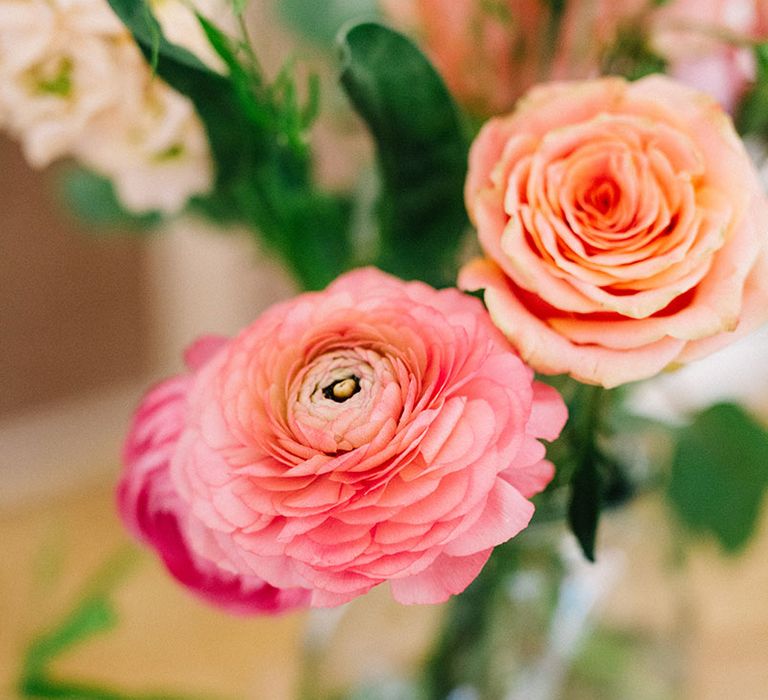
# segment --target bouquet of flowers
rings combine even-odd
[[[203,601],[231,614],[257,615],[342,605],[385,583],[399,604],[447,604],[442,631],[413,697],[455,697],[456,688],[475,688],[473,697],[505,697],[485,673],[460,662],[485,634],[517,559],[517,536],[538,523],[566,522],[586,560],[600,562],[599,525],[602,509],[623,506],[643,492],[663,489],[679,523],[712,536],[728,551],[742,550],[753,533],[768,480],[768,435],[757,419],[737,403],[718,403],[666,422],[637,415],[645,386],[679,377],[768,321],[768,201],[761,171],[768,117],[768,5],[759,0],[689,2],[685,0],[407,0],[279,3],[283,17],[322,53],[338,73],[340,86],[375,146],[375,161],[347,189],[332,188],[317,174],[313,126],[326,105],[317,79],[300,80],[301,67],[289,59],[275,78],[266,74],[250,32],[248,0],[0,0],[0,125],[21,143],[29,163],[40,168],[63,156],[79,163],[69,192],[80,214],[150,227],[183,211],[249,230],[305,291],[264,311],[233,339],[203,334],[183,352],[187,370],[153,387],[139,404],[126,440],[117,498],[120,515],[131,535],[158,554],[171,576]],[[28,693],[46,686],[40,672],[25,679]],[[323,144],[343,160],[342,144]]]

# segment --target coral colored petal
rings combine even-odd
[[[534,463],[524,467],[508,470],[502,473],[501,477],[521,493],[524,497],[529,498],[544,490],[552,480],[555,474],[555,468],[553,464],[547,460],[542,459]]]
[[[446,555],[458,557],[471,555],[502,543],[513,537],[528,525],[534,511],[534,505],[521,495],[517,489],[506,481],[497,479],[479,518],[470,529],[446,545],[443,551]]]
[[[560,394],[553,388],[543,382],[533,381],[533,402],[526,430],[528,434],[550,441],[555,440],[559,435],[568,417],[568,410]]]
[[[655,375],[673,362],[679,355],[685,345],[684,341],[668,338],[640,348],[619,352],[595,345],[579,346],[571,343],[553,330],[528,310],[510,289],[500,270],[489,261],[476,260],[464,267],[460,273],[459,284],[464,289],[485,289],[485,300],[494,321],[518,350],[525,361],[545,374],[568,374],[585,383],[600,384],[609,388]]]
[[[488,550],[464,557],[451,557],[443,554],[424,572],[406,578],[394,579],[390,582],[390,589],[395,600],[403,604],[435,604],[444,602],[451,596],[462,592],[477,576],[487,561],[492,550]]]
[[[228,340],[225,336],[213,335],[204,335],[188,346],[184,352],[184,361],[189,370],[196,370],[200,368],[214,355],[227,344]]]

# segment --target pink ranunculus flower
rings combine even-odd
[[[651,76],[631,84],[619,78],[543,85],[530,92],[511,115],[488,122],[472,147],[465,197],[487,259],[470,263],[460,274],[460,285],[468,289],[483,288],[491,316],[531,366],[544,373],[568,373],[578,380],[610,387],[651,376],[665,368],[703,356],[756,327],[768,317],[768,208],[754,168],[725,113],[712,98],[663,76]]]
[[[143,504],[144,520],[168,509],[175,516],[179,535],[194,562],[242,581],[262,580],[277,588],[306,590],[313,606],[339,605],[388,580],[394,597],[402,603],[437,603],[462,590],[475,578],[495,546],[511,538],[527,525],[534,509],[528,498],[545,487],[554,473],[539,439],[554,440],[564,424],[567,412],[558,392],[538,382],[490,321],[480,302],[455,290],[437,291],[419,282],[405,283],[371,268],[346,274],[323,292],[306,294],[272,307],[235,338],[196,356],[193,372],[165,386],[179,399],[172,409],[151,395],[137,417],[122,492],[132,494],[156,461],[162,463],[155,498],[121,499],[128,522],[136,521],[135,504]],[[162,538],[144,537],[166,557]],[[153,446],[162,443],[162,459],[152,459]],[[141,438],[147,431],[158,436],[154,443]],[[138,460],[147,460],[150,465],[138,470]]]

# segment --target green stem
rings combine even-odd
[[[499,605],[505,602],[507,584],[518,563],[518,553],[515,543],[509,542],[496,548],[491,558],[477,578],[464,593],[455,597],[447,604],[442,626],[435,645],[424,666],[422,682],[425,700],[444,700],[456,687],[471,684],[483,698],[489,697],[489,687],[492,683],[490,668],[492,657],[492,637],[489,632],[493,625]]]
[[[123,548],[107,559],[106,563],[89,579],[76,605],[53,627],[40,635],[30,643],[24,655],[24,661],[17,686],[21,698],[61,698],[69,700],[193,700],[188,696],[154,692],[134,694],[88,683],[57,678],[50,671],[55,661],[70,650],[90,640],[93,636],[110,631],[117,625],[118,619],[110,599],[113,592],[124,580],[137,559],[135,549]]]

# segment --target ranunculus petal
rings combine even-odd
[[[528,525],[534,510],[533,504],[521,495],[519,491],[504,480],[497,479],[480,516],[470,529],[448,544],[443,550],[446,555],[457,557],[467,556],[482,551],[506,541],[517,534]]]
[[[425,571],[410,577],[394,579],[390,582],[390,589],[395,600],[403,604],[435,604],[444,602],[452,595],[462,592],[479,573],[487,561],[492,550],[488,550],[463,557],[453,557],[443,554]]]
[[[527,426],[527,433],[535,437],[551,441],[558,437],[567,420],[567,411],[558,392],[548,385],[538,381],[533,381],[533,401],[530,417]]]

